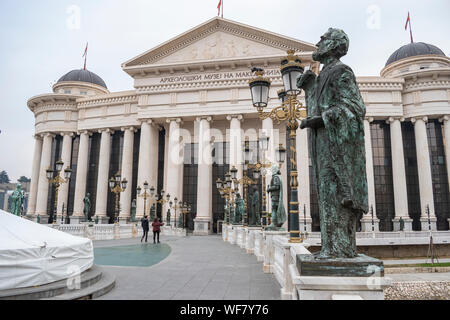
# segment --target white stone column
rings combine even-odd
[[[98,131],[101,133],[101,137],[99,157],[98,175],[96,197],[96,203],[95,214],[99,219],[99,223],[106,224],[108,223],[109,219],[107,215],[107,205],[108,193],[110,192],[108,183],[109,181],[110,156],[111,146],[111,137],[112,131],[109,129],[103,129]]]
[[[35,135],[35,146],[34,151],[32,168],[32,172],[29,197],[27,214],[30,216],[35,216],[38,187],[40,168],[42,150],[43,144],[43,138],[39,135]]]
[[[51,163],[51,158],[53,138],[56,136],[47,132],[44,136],[43,141],[41,160],[39,172],[39,178],[37,194],[36,209],[36,215],[40,214],[41,223],[47,223],[47,206],[49,186],[49,182],[46,176],[46,170],[50,167]]]
[[[213,219],[212,214],[212,159],[210,123],[212,119],[211,117],[200,117],[196,119],[199,123],[198,138],[198,169],[197,198],[197,215],[194,221],[194,235],[207,235],[211,232]]]
[[[141,194],[144,194],[144,183],[147,182],[150,189],[153,185],[156,195],[157,187],[158,161],[158,129],[150,118],[142,121],[141,128],[139,156],[138,173],[137,185],[142,188]],[[137,199],[136,217],[138,221],[144,216],[144,198],[138,196]],[[151,202],[149,198],[147,198],[145,209],[145,213],[148,217],[150,213]],[[146,192],[150,194],[150,191]]]
[[[403,145],[401,126],[401,121],[405,120],[391,117],[387,121],[390,125],[391,148],[393,183],[394,195],[395,213],[395,217],[393,221],[394,227],[394,231],[400,231],[400,216],[404,222],[404,231],[412,231],[412,220],[409,216],[408,211],[408,205],[407,190],[405,166],[404,158]]]
[[[306,231],[311,233],[312,225],[312,220],[310,206],[310,188],[309,165],[309,152],[308,133],[307,129],[298,129],[296,141],[297,157],[298,182],[299,184],[298,188],[299,206],[299,220],[300,226],[299,230],[304,233],[305,229],[306,224]]]
[[[374,174],[373,157],[370,124],[374,119],[371,117],[364,119],[365,148],[366,154],[366,173],[368,189],[368,196],[369,212],[362,217],[361,222],[361,231],[366,232],[372,232],[372,222],[371,207],[373,211],[374,232],[379,232],[379,220],[376,215],[376,206],[375,191]]]
[[[428,218],[426,209],[427,205],[429,206],[432,230],[436,230],[436,220],[434,207],[433,190],[431,168],[426,125],[428,118],[424,117],[422,118],[411,118],[411,121],[414,125],[417,159],[418,171],[419,185],[421,208],[421,224],[424,231],[428,230]]]
[[[230,170],[234,165],[237,170],[237,179],[241,179],[243,176],[243,170],[242,166],[243,162],[242,156],[243,152],[242,147],[242,136],[241,123],[243,120],[243,115],[230,115],[226,117],[229,122],[230,120],[229,137],[230,163]],[[241,184],[239,188],[241,196],[243,195],[242,191],[243,191]]]
[[[166,165],[166,173],[167,177],[166,184],[166,195],[170,193],[170,200],[174,202],[174,198],[177,197],[179,202],[183,196],[178,194],[179,190],[179,185],[181,181],[179,166],[184,162],[180,155],[182,145],[180,141],[180,126],[182,122],[181,118],[172,118],[165,121],[170,124],[169,125],[168,157]],[[175,220],[175,211],[171,209],[171,215],[174,217],[170,219]],[[164,207],[163,212],[166,213],[169,207],[167,203]],[[177,218],[178,220],[179,209],[177,209]]]
[[[446,160],[446,164],[448,180],[449,185],[450,187],[450,116],[448,115],[447,115],[440,119],[440,121],[443,122],[444,129],[444,148]]]
[[[122,179],[126,179],[128,181],[128,185],[126,189],[121,193],[120,198],[120,204],[121,210],[119,216],[119,221],[126,223],[130,217],[131,213],[131,205],[133,170],[133,157],[134,137],[135,127],[128,127],[120,129],[124,132],[124,137],[122,155],[122,168],[121,173]]]
[[[70,132],[60,133],[63,138],[63,142],[61,154],[61,160],[65,163],[61,172],[61,175],[64,179],[64,171],[67,167],[71,167],[72,143],[72,138],[74,134]],[[64,215],[67,211],[68,201],[69,185],[70,181],[66,182],[67,183],[62,183],[59,189],[58,196],[58,200],[57,215],[62,215],[63,206],[64,204]]]
[[[78,154],[77,165],[76,180],[74,200],[74,209],[73,214],[71,218],[71,223],[78,223],[84,220],[84,199],[86,195],[87,176],[88,172],[89,148],[89,136],[93,135],[87,131],[82,131],[84,132],[80,132],[80,138]],[[94,199],[90,198],[91,204]],[[91,211],[91,216],[93,213]]]

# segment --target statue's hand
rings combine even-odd
[[[300,77],[297,78],[297,87],[300,88],[305,89],[311,85],[313,84],[313,82],[316,78],[316,77],[315,73],[310,70],[305,71]]]
[[[304,129],[308,127],[308,124],[307,119],[303,119],[300,124],[300,129]]]

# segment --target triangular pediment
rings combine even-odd
[[[315,50],[314,45],[253,27],[217,17],[206,22],[138,56],[123,64],[123,68],[154,65],[168,65],[172,63],[176,64],[182,62],[187,63],[192,62],[256,57],[281,55],[285,54],[287,49],[295,49],[296,51],[311,52]]]

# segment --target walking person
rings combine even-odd
[[[141,220],[141,224],[143,231],[143,235],[141,239],[141,243],[143,240],[145,236],[145,242],[147,242],[148,235],[149,229],[149,221],[147,217],[148,216],[143,216],[145,217]]]
[[[165,224],[158,221],[160,220],[156,217],[153,222],[152,224],[153,230],[153,239],[155,244],[155,238],[157,238],[157,242],[160,243],[159,239],[160,231],[160,227],[164,225]]]

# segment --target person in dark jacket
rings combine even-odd
[[[159,238],[160,231],[160,227],[164,225],[165,224],[158,221],[160,220],[156,217],[153,222],[152,224],[153,230],[153,239],[156,244],[155,239],[157,236],[157,242],[160,243]]]
[[[143,240],[145,236],[145,242],[147,242],[148,235],[149,229],[149,221],[147,217],[148,216],[144,216],[144,217],[141,221],[141,225],[143,229],[143,235],[141,239],[141,243]]]

